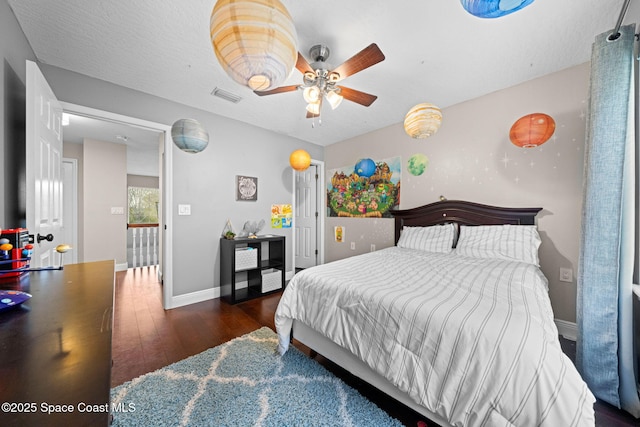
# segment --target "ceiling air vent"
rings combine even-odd
[[[223,99],[233,103],[238,103],[242,98],[240,96],[225,90],[216,87],[211,93],[212,95]]]

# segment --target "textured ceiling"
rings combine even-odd
[[[323,43],[331,49],[330,61],[335,67],[374,41],[386,55],[386,60],[344,80],[345,86],[377,95],[379,99],[369,108],[346,101],[333,111],[325,105],[322,111],[322,124],[312,127],[311,120],[305,118],[305,104],[300,91],[261,97],[238,85],[225,74],[215,58],[209,38],[209,19],[215,0],[193,0],[186,2],[147,0],[124,1],[42,0],[8,0],[39,61],[168,99],[318,144],[327,145],[403,121],[407,109],[420,102],[431,102],[442,108],[588,61],[595,35],[614,28],[624,0],[539,0],[518,12],[499,19],[483,20],[465,13],[458,0],[409,0],[394,2],[388,0],[308,1],[283,0],[295,23],[299,42],[298,49],[306,58],[311,45]],[[243,97],[236,105],[210,95],[216,86]],[[639,0],[632,0],[624,23],[637,22],[640,17]],[[302,83],[302,74],[294,70],[284,85]]]

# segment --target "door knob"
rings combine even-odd
[[[51,242],[54,240],[54,236],[51,234],[47,234],[46,236],[40,235],[38,232],[37,237],[37,242],[39,243],[43,240],[45,240]]]

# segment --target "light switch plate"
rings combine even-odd
[[[571,268],[560,268],[560,271],[559,280],[563,282],[572,282],[573,280],[573,272]]]
[[[178,215],[191,215],[191,205],[187,204],[179,204],[178,207]]]
[[[124,215],[124,208],[122,207],[111,207],[111,214],[114,215]]]

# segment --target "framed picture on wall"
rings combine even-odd
[[[236,201],[257,201],[258,179],[257,177],[240,176],[236,176]]]

